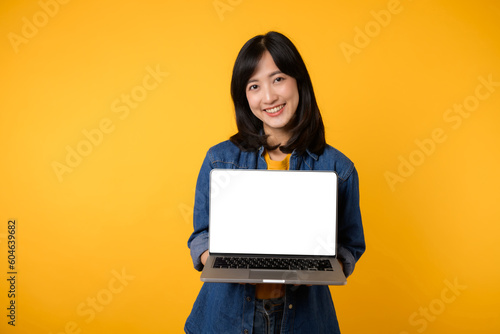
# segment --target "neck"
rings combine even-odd
[[[287,154],[288,153],[284,153],[278,149],[274,149],[276,150],[268,151],[268,153],[270,158],[274,161],[282,161],[286,158]]]
[[[278,145],[278,144],[282,146],[286,144],[290,138],[290,134],[286,131],[282,130],[277,130],[273,129],[272,131],[269,131],[269,129],[264,129],[265,134],[269,135],[267,141],[270,146]]]

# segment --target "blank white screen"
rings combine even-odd
[[[301,255],[335,255],[337,186],[337,176],[334,172],[318,171],[278,171],[256,170],[234,170],[216,169],[211,172],[209,241],[211,253],[262,254]]]

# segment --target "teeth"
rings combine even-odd
[[[265,110],[267,113],[271,113],[272,114],[277,112],[281,110],[284,106],[284,104],[279,106],[278,106],[274,108]]]

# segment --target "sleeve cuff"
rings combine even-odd
[[[343,266],[343,271],[346,277],[350,276],[354,270],[356,261],[352,253],[347,249],[341,246],[339,246],[338,251],[338,259],[342,262]]]
[[[193,262],[194,268],[199,271],[203,270],[203,265],[200,258],[203,253],[207,250],[208,250],[208,233],[202,233],[192,240],[190,247],[190,251]]]

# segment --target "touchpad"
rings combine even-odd
[[[263,270],[250,270],[249,279],[263,279],[284,280],[296,280],[298,277],[296,271],[283,271]]]

